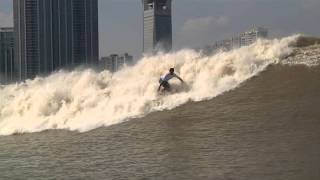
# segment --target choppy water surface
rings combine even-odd
[[[64,131],[48,131],[40,133],[6,136],[0,136],[0,179],[173,179],[220,179],[267,180],[271,179],[296,180],[304,179],[315,180],[320,179],[320,111],[320,67],[273,65],[264,72],[243,84],[235,90],[228,92],[209,101],[195,103],[191,102],[170,111],[152,113],[145,117],[109,127],[100,128],[86,133],[79,133]]]

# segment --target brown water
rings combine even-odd
[[[320,67],[308,68],[304,66],[277,66],[269,67],[267,71],[250,80],[237,89],[206,102],[190,103],[170,111],[154,113],[144,118],[134,120],[121,124],[81,134],[72,132],[60,131],[50,131],[39,133],[0,137],[0,179],[173,179],[200,179],[229,180],[233,179],[274,180],[298,180],[302,179],[315,180],[320,179]]]

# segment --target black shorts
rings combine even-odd
[[[166,81],[162,81],[161,83],[161,87],[162,85],[165,89],[169,90],[170,88],[170,84]]]

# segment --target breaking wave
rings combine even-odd
[[[126,121],[130,119],[143,116],[151,112],[172,109],[189,101],[200,101],[210,99],[235,88],[245,81],[261,72],[269,65],[289,56],[294,51],[289,45],[295,42],[298,36],[293,36],[284,39],[266,40],[260,40],[253,45],[228,52],[223,52],[210,56],[205,56],[200,52],[189,50],[183,50],[169,54],[161,54],[141,59],[134,67],[127,67],[114,74],[104,71],[99,73],[92,70],[81,70],[70,72],[61,71],[45,78],[38,78],[19,84],[0,87],[0,135],[8,135],[16,133],[25,133],[38,132],[50,129],[63,129],[82,132],[88,131],[103,126],[108,126]],[[187,85],[182,87],[177,80],[172,82],[176,92],[168,95],[161,95],[157,92],[159,76],[174,66],[178,74],[185,80]]]

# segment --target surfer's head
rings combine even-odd
[[[173,69],[175,68],[170,68],[169,72],[172,74],[173,74],[175,70]]]

